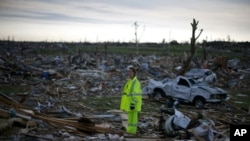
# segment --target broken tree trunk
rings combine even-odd
[[[191,23],[192,29],[192,34],[190,46],[190,53],[187,58],[182,65],[182,69],[179,75],[184,75],[187,70],[189,69],[189,65],[193,57],[196,50],[195,45],[196,40],[198,39],[201,34],[203,30],[202,28],[198,36],[196,38],[195,35],[195,31],[197,30],[197,26],[199,22],[200,21],[195,21],[197,20],[193,19],[193,23]]]

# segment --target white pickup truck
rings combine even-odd
[[[152,96],[156,99],[163,98],[167,98],[172,100],[176,100],[181,102],[190,103],[194,104],[196,108],[203,108],[206,103],[219,103],[221,102],[229,99],[228,93],[224,90],[220,88],[208,85],[209,84],[203,83],[199,83],[193,79],[182,76],[178,76],[174,79],[166,78],[160,81],[155,80],[153,79],[149,79],[148,82],[147,86],[143,87],[143,94],[149,94],[147,95]]]

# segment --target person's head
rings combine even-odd
[[[128,74],[129,78],[132,78],[136,76],[136,69],[133,67],[129,67],[128,70]]]

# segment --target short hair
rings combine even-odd
[[[131,66],[131,67],[128,68],[134,72],[135,75],[136,73],[136,69],[135,68]]]

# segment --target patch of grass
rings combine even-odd
[[[229,91],[228,91],[230,94],[230,98],[229,102],[238,107],[240,107],[244,109],[248,110],[248,109],[250,105],[250,89],[246,89],[240,88],[242,89],[232,89]]]
[[[103,96],[101,97],[88,97],[80,102],[84,103],[83,104],[89,107],[93,108],[98,111],[101,112],[106,112],[107,110],[114,109],[119,109],[120,103],[120,99],[122,98],[118,96],[114,97],[116,96]]]
[[[80,49],[82,53],[104,53],[106,48],[102,45],[93,44],[91,45],[84,45],[86,46],[80,45],[69,45],[68,47],[60,48],[40,48],[29,53],[36,55],[40,54],[41,55],[49,55],[53,56],[74,54],[78,54],[79,49]],[[182,56],[184,52],[189,53],[190,51],[190,45],[172,45],[169,47],[164,48],[162,47],[156,47],[144,46],[139,44],[138,50],[138,54],[143,55],[149,55],[164,56],[168,55],[175,56]],[[137,54],[137,50],[136,46],[132,45],[128,46],[107,46],[106,50],[108,54],[124,54],[126,55]],[[224,51],[219,50],[211,49],[206,48],[206,52],[208,55],[217,56],[223,54],[223,56],[229,59],[236,58],[243,59],[242,53],[238,51],[239,52],[232,51],[222,50]],[[202,57],[204,52],[203,48],[199,47],[196,48],[195,56],[198,57]]]
[[[121,100],[121,96],[104,96],[102,97],[89,97],[81,101],[83,104],[96,110],[96,111],[104,113],[109,110],[119,110]],[[160,112],[160,106],[164,104],[166,104],[159,101],[157,102],[150,99],[143,99],[141,115],[150,115],[159,114]]]
[[[10,85],[0,85],[0,91],[6,94],[21,94],[26,92],[29,91],[29,88],[25,86],[19,85],[14,85],[16,86]]]
[[[69,49],[67,48],[39,48],[41,49],[33,50],[31,51],[30,54],[35,55],[43,55],[54,56],[63,55],[67,55],[73,52],[75,52],[76,48]]]

